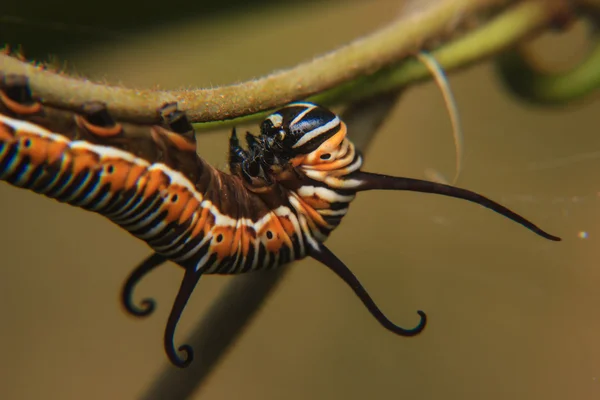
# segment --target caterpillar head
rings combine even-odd
[[[331,162],[336,159],[336,151],[346,136],[346,127],[336,114],[325,108],[314,104],[313,103],[293,103],[275,112],[266,118],[261,125],[261,138],[264,144],[264,158],[266,163],[271,165],[290,161],[294,167],[303,164],[313,165]]]

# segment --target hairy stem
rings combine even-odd
[[[509,8],[479,28],[436,49],[430,53],[446,72],[465,67],[501,52],[547,27],[558,12],[558,8],[549,8],[547,3],[536,1],[526,1]],[[329,106],[344,102],[349,102],[367,98],[431,78],[430,70],[415,57],[399,63],[382,69],[370,75],[360,77],[308,98],[308,100],[324,105]],[[268,112],[264,112],[230,120],[200,123],[194,124],[196,131],[227,127],[259,120],[265,117]]]
[[[180,110],[185,111],[191,122],[219,121],[256,113],[316,94],[377,71],[398,62],[422,49],[426,42],[439,39],[455,29],[459,22],[482,13],[496,11],[499,6],[507,4],[508,0],[440,0],[429,3],[430,7],[405,15],[382,29],[338,49],[292,68],[274,73],[259,79],[238,84],[207,89],[171,91],[138,90],[104,85],[55,73],[25,62],[20,61],[5,54],[0,54],[0,73],[19,73],[29,76],[34,94],[42,98],[44,103],[61,108],[78,111],[86,101],[93,99],[107,104],[111,113],[119,120],[142,123],[159,123],[159,116],[157,110],[167,102],[178,102]],[[520,3],[530,3],[550,18],[568,4],[568,0],[521,0]]]

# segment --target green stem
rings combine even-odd
[[[497,65],[499,74],[505,85],[513,94],[530,103],[540,105],[549,105],[560,106],[575,100],[581,99],[589,95],[600,87],[600,40],[596,39],[587,57],[574,68],[564,72],[550,73],[540,71],[523,50],[514,50],[499,57]]]

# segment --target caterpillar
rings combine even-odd
[[[377,321],[388,330],[401,336],[416,336],[426,327],[427,315],[419,310],[419,322],[412,328],[399,327],[385,316],[352,272],[324,243],[346,214],[357,193],[370,190],[416,191],[463,199],[488,208],[520,224],[542,237],[554,241],[560,240],[504,206],[470,190],[423,180],[370,173],[362,170],[363,157],[348,138],[346,125],[336,114],[321,106],[306,102],[292,103],[271,114],[261,123],[258,137],[246,132],[246,148],[242,147],[234,127],[229,140],[229,173],[218,170],[197,155],[193,128],[176,104],[165,104],[157,113],[163,123],[148,126],[116,122],[105,104],[90,101],[78,114],[48,107],[33,97],[27,77],[19,75],[6,75],[0,81],[0,179],[12,185],[103,215],[149,245],[155,252],[131,272],[121,290],[121,300],[126,312],[139,317],[149,316],[156,306],[152,299],[145,299],[138,305],[133,302],[134,287],[145,275],[169,259],[184,269],[183,277],[167,321],[164,333],[164,347],[169,360],[177,367],[187,367],[194,358],[193,348],[185,344],[176,349],[173,337],[179,320],[192,292],[203,274],[235,274],[277,267],[295,260],[311,257],[328,267],[350,287]]]

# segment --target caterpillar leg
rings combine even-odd
[[[137,284],[145,275],[165,262],[166,258],[156,253],[154,253],[133,270],[126,280],[121,293],[121,302],[126,311],[130,314],[137,317],[143,317],[148,316],[155,310],[155,301],[151,298],[146,298],[142,300],[140,308],[133,303],[133,292]]]
[[[414,336],[422,332],[426,325],[427,317],[423,311],[416,311],[421,318],[417,326],[411,329],[402,328],[389,320],[378,307],[372,299],[366,290],[355,276],[341,260],[322,244],[320,244],[319,250],[309,249],[309,255],[329,268],[341,278],[344,282],[350,286],[369,311],[383,327],[396,334],[407,337]]]
[[[195,140],[194,128],[189,121],[185,113],[177,109],[177,102],[168,103],[159,109],[159,112],[164,123],[170,130],[183,136],[190,140],[196,141]]]
[[[229,141],[229,166],[231,174],[240,174],[242,164],[249,156],[248,152],[240,146],[235,127],[232,130]]]
[[[179,346],[178,350],[186,353],[185,358],[180,358],[174,344],[174,334],[181,315],[196,285],[202,274],[202,271],[196,271],[192,268],[187,268],[185,272],[180,288],[175,300],[170,314],[167,323],[164,336],[164,344],[165,350],[170,361],[176,366],[180,368],[186,368],[193,360],[194,356],[192,347],[186,344]]]

